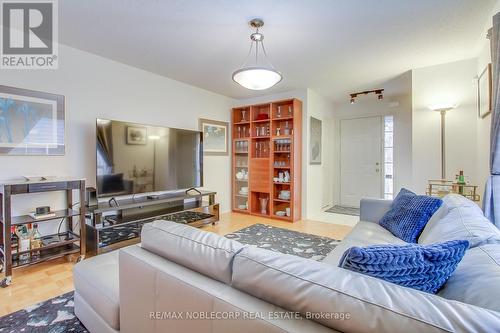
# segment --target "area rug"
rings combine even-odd
[[[340,242],[339,240],[299,232],[277,227],[261,224],[255,224],[238,231],[226,235],[227,238],[236,240],[242,243],[252,245],[277,252],[294,255],[301,257],[319,261],[325,258]]]
[[[74,313],[73,291],[65,294],[31,306],[0,318],[0,333],[17,333],[21,332],[32,333],[61,333],[65,332],[80,333],[88,333],[86,329],[77,318]],[[227,238],[236,240],[242,243],[252,245],[274,251],[320,261],[340,243],[340,241],[332,239],[262,224],[256,224],[226,235]]]
[[[359,216],[360,214],[360,208],[342,206],[338,205],[336,205],[326,210],[326,212],[340,214],[356,216]]]
[[[68,293],[31,306],[0,318],[0,333],[17,333],[21,332],[32,333],[61,333],[65,332],[80,333],[89,333],[77,318],[74,313],[73,292]]]

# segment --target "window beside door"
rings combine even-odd
[[[394,132],[394,119],[392,115],[390,116],[385,116],[384,119],[384,198],[392,200],[393,199],[394,177],[394,165],[393,154]]]

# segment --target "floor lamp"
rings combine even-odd
[[[446,113],[451,110],[455,108],[455,106],[441,106],[437,107],[430,107],[431,110],[438,112],[440,112],[441,118],[441,178],[442,180],[446,180],[446,152],[445,147],[446,142],[445,138],[446,138],[445,132],[446,128]]]

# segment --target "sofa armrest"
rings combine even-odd
[[[363,198],[360,202],[360,221],[365,221],[369,222],[378,223],[381,218],[385,215],[390,208],[393,200],[389,200],[370,198]]]

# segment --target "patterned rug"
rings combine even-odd
[[[17,333],[21,332],[32,333],[61,333],[65,332],[80,333],[89,333],[74,314],[73,291],[65,294],[31,306],[0,318],[0,333]],[[245,244],[253,245],[274,251],[320,261],[340,243],[340,241],[318,236],[261,224],[257,224],[226,235],[227,238],[233,239]]]
[[[61,333],[65,332],[84,333],[89,333],[86,329],[80,322],[74,314],[73,292],[69,292],[65,294],[31,306],[27,308],[13,313],[0,318],[0,333],[17,333],[21,332],[32,333]]]
[[[360,216],[360,212],[359,208],[335,205],[329,209],[325,212],[340,214],[356,216]]]
[[[225,237],[236,240],[242,243],[256,246],[277,252],[294,255],[301,257],[319,261],[325,258],[327,254],[331,252],[341,241],[325,237],[318,236],[285,229],[262,224],[254,224],[254,225],[226,235]]]

